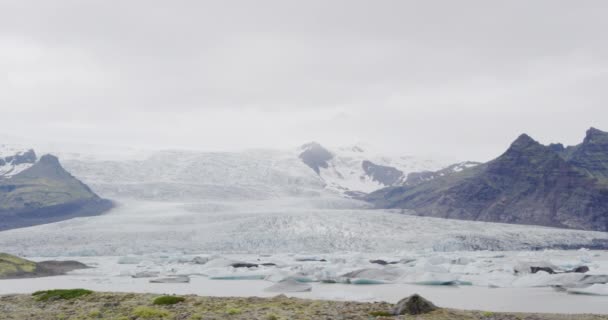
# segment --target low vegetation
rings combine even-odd
[[[296,320],[361,319],[366,320],[413,319],[411,315],[401,316],[393,316],[388,313],[395,305],[383,302],[367,303],[340,301],[327,301],[290,298],[282,295],[272,298],[259,298],[255,297],[239,298],[234,297],[162,296],[151,294],[115,293],[92,292],[84,289],[52,290],[38,292],[33,295],[12,295],[0,296],[0,319],[5,320],[89,320],[94,319],[117,320],[257,320]],[[493,313],[474,311],[463,311],[447,309],[440,309],[414,317],[418,320],[464,320],[468,319],[487,320],[608,320],[608,316],[588,315],[557,315]],[[160,298],[161,303],[155,303]]]
[[[92,291],[84,289],[58,289],[56,290],[38,291],[32,294],[38,301],[61,300],[69,300],[78,298],[87,295],[94,293]]]
[[[36,263],[31,261],[19,258],[18,257],[3,253],[0,253],[0,279],[5,278],[10,278],[22,274],[31,273],[35,272],[36,268]]]
[[[153,302],[154,305],[171,305],[186,301],[184,297],[174,296],[160,296],[162,297],[157,297]]]
[[[151,319],[166,318],[170,316],[171,315],[168,311],[149,307],[145,306],[138,306],[133,310],[132,315],[136,317],[136,318],[145,319]]]

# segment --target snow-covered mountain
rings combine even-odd
[[[160,151],[151,153],[147,156],[130,159],[126,158],[115,160],[96,160],[86,157],[67,158],[64,162],[68,169],[102,195],[111,198],[127,198],[166,201],[194,201],[206,199],[239,200],[261,200],[288,197],[316,197],[325,192],[323,181],[294,155],[290,152],[269,150],[254,150],[241,152]]]
[[[368,193],[386,187],[403,185],[411,173],[425,172],[429,174],[442,169],[451,164],[450,161],[411,156],[387,156],[377,152],[369,151],[370,147],[353,146],[328,149],[315,141],[302,146],[299,151],[299,158],[313,170],[326,184],[326,188],[346,195],[355,195],[361,193]],[[452,168],[456,170],[457,166]]]
[[[33,150],[29,149],[25,149],[7,145],[2,144],[0,147],[0,179],[5,178],[9,178],[31,167],[37,160],[37,158]]]
[[[67,170],[104,197],[115,199],[125,198],[168,201],[193,201],[203,199],[261,200],[288,197],[316,197],[325,195],[351,197],[372,192],[385,187],[403,185],[411,174],[416,179],[429,179],[435,175],[445,174],[449,170],[458,170],[457,166],[445,168],[453,162],[442,159],[399,155],[385,155],[368,146],[355,146],[328,148],[313,142],[298,148],[283,150],[273,150],[261,149],[236,152],[211,152],[191,150],[146,150],[109,146],[58,144],[31,144],[38,150],[58,156]],[[0,154],[0,166],[5,153],[12,156],[0,169],[0,174],[14,174],[32,165],[22,160],[29,149],[4,145]]]

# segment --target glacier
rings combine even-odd
[[[361,179],[359,164],[363,158],[356,149],[337,151],[341,155],[326,169],[320,170],[320,176],[297,158],[297,151],[255,150],[240,152],[161,151],[145,152],[135,150],[115,151],[119,156],[98,156],[85,153],[61,151],[62,162],[67,169],[101,195],[116,201],[116,208],[101,216],[77,218],[55,223],[0,232],[0,251],[39,260],[58,259],[76,259],[94,267],[51,278],[0,280],[0,294],[16,293],[55,288],[82,287],[101,291],[148,292],[226,296],[272,296],[280,292],[304,298],[395,302],[411,293],[420,293],[440,306],[495,311],[608,313],[607,297],[608,251],[573,248],[607,249],[608,233],[421,217],[408,210],[375,210],[366,203],[344,196],[343,190],[371,190],[377,182]],[[425,161],[399,164],[401,160],[374,158],[374,163],[394,165],[404,172],[436,165]],[[531,266],[546,266],[561,272],[584,266],[589,268],[588,274],[529,272]]]

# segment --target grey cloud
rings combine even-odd
[[[525,131],[546,142],[558,140],[575,144],[589,125],[608,129],[607,93],[608,79],[608,42],[604,34],[608,27],[608,4],[604,1],[273,1],[79,1],[75,0],[41,1],[7,0],[0,2],[0,86],[0,107],[7,132],[24,129],[36,138],[83,139],[110,143],[217,148],[293,146],[312,139],[340,145],[363,139],[382,148],[412,153],[442,153],[463,159],[484,160],[496,155],[518,134]]]

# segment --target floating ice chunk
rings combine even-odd
[[[143,258],[140,256],[122,256],[124,257],[120,257],[117,262],[119,264],[138,264],[143,261]]]
[[[216,268],[227,267],[237,263],[239,263],[239,261],[228,259],[221,257],[220,257],[208,261],[204,266],[206,268]]]
[[[588,284],[604,284],[608,283],[608,275],[584,275],[582,279],[581,278],[581,283]]]
[[[387,284],[392,283],[391,281],[379,280],[375,279],[357,278],[352,278],[347,280],[349,284],[360,285],[370,285]]]
[[[459,258],[452,260],[452,264],[461,265],[467,265],[475,261],[474,260],[474,259],[467,257],[459,257]]]
[[[311,256],[300,256],[302,257],[297,257],[296,256],[295,261],[300,262],[326,262],[327,260],[321,257]]]
[[[558,267],[551,263],[546,261],[519,261],[514,265],[513,269],[514,273],[519,274],[524,274],[531,273],[533,267],[547,269],[556,270],[560,269]]]
[[[540,271],[534,274],[527,274],[516,278],[512,285],[515,287],[538,287],[559,286],[563,286],[567,287],[576,286],[577,283],[580,283],[585,276],[584,274],[576,273],[550,274],[544,271]]]
[[[436,255],[426,259],[427,263],[431,264],[432,265],[439,265],[448,263],[452,262],[443,256]]]
[[[194,264],[204,265],[205,264],[210,261],[210,258],[208,257],[195,256],[190,262]]]
[[[404,271],[402,269],[395,267],[386,267],[381,269],[375,269],[369,268],[365,269],[361,269],[344,274],[342,278],[347,278],[349,283],[353,283],[356,282],[360,284],[367,283],[372,283],[376,282],[381,283],[387,283],[392,282],[396,280],[403,275]]]
[[[312,286],[309,284],[300,282],[295,279],[290,278],[275,284],[265,289],[265,291],[270,292],[284,293],[297,292],[308,292],[312,290]]]
[[[152,283],[188,283],[190,282],[190,278],[187,276],[176,276],[174,277],[170,277],[153,279],[148,282]]]
[[[590,286],[585,288],[572,288],[567,290],[568,293],[575,294],[593,295],[608,296],[608,284],[594,284]]]
[[[130,276],[133,278],[149,278],[158,277],[160,273],[155,271],[141,271],[143,272],[138,272]]]
[[[426,273],[408,275],[402,279],[403,282],[421,285],[439,285],[443,286],[452,285],[473,285],[470,281],[461,280],[459,275],[455,274],[446,273],[442,273],[424,272]]]
[[[263,279],[272,282],[280,282],[285,280],[291,276],[292,274],[286,271],[282,270],[279,270],[272,272]]]
[[[234,273],[232,274],[220,275],[210,276],[209,279],[214,280],[262,280],[264,279],[268,276],[264,274],[252,274],[244,273],[240,274],[238,273]]]

